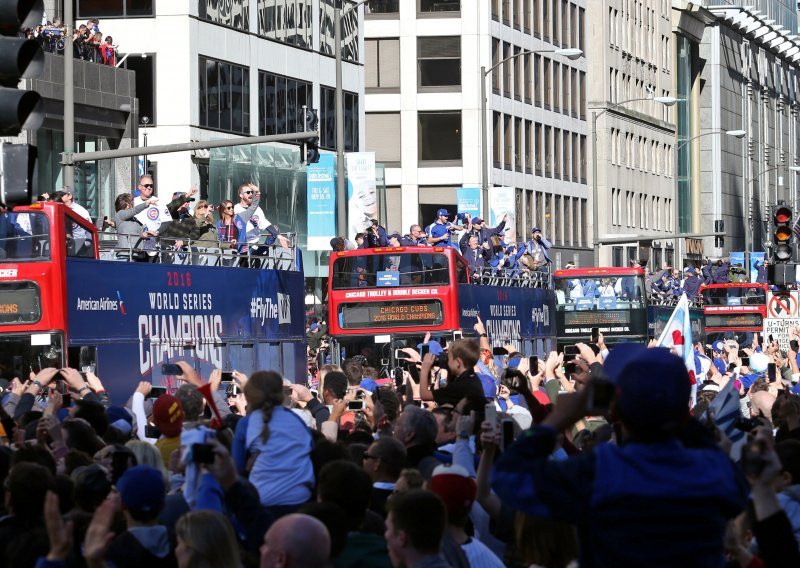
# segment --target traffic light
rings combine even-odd
[[[305,143],[306,147],[306,160],[307,164],[318,163],[320,158],[319,147],[319,138],[317,137],[311,139],[307,139]],[[319,127],[318,111],[314,109],[306,109],[305,114],[305,132],[317,131]]]
[[[26,144],[10,144],[0,142],[0,203],[9,207],[31,203],[34,191],[38,184],[37,175],[37,147]]]
[[[784,263],[790,261],[792,256],[791,242],[792,234],[792,211],[791,207],[781,204],[772,207],[772,216],[774,224],[772,239],[773,243],[773,261]]]
[[[44,64],[44,53],[39,43],[33,39],[25,39],[21,33],[21,28],[33,28],[41,22],[43,11],[43,0],[3,0],[0,4],[0,136],[16,136],[24,129],[37,129],[43,121],[42,103],[40,95],[34,91],[28,91],[17,89],[20,79],[38,76],[42,71]]]

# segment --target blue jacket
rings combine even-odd
[[[729,265],[723,261],[720,266],[715,267],[713,270],[713,283],[729,283]]]
[[[699,293],[699,289],[702,283],[701,279],[696,275],[689,275],[686,279],[684,283],[684,291],[689,299],[695,299]]]
[[[781,493],[778,496],[781,507],[785,512],[791,524],[795,539],[800,546],[800,484],[797,483],[788,487]]]
[[[559,462],[548,458],[556,447],[556,430],[538,425],[518,438],[496,462],[492,478],[492,487],[502,501],[527,514],[577,524],[581,546],[579,566],[723,566],[723,539],[727,522],[744,508],[748,492],[747,484],[727,455],[709,442],[690,448],[677,439],[661,443],[628,443],[622,446],[602,444],[591,453],[584,453]]]

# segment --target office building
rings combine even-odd
[[[566,48],[587,49],[587,0],[493,0],[486,2],[407,0],[372,0],[365,20],[366,149],[376,151],[376,160],[385,164],[387,225],[405,233],[412,223],[431,224],[440,206],[455,211],[458,187],[481,187],[482,150],[489,161],[487,186],[514,187],[515,227],[519,240],[529,238],[531,228],[538,225],[555,246],[552,254],[557,267],[572,261],[584,266],[591,264],[590,208],[587,181],[588,152],[586,118],[587,58],[572,60],[552,52]],[[481,81],[486,80],[487,102],[485,116],[481,116]],[[482,148],[481,119],[487,124],[487,145]],[[484,79],[480,70],[497,65]]]

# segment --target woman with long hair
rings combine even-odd
[[[218,207],[219,220],[217,223],[217,233],[219,241],[222,243],[224,248],[229,247],[235,249],[238,238],[238,230],[234,223],[234,206],[231,200],[224,199]]]
[[[249,470],[249,480],[258,490],[261,503],[278,516],[294,512],[303,504],[311,499],[315,481],[310,457],[313,444],[311,432],[298,415],[283,405],[285,397],[283,377],[272,371],[258,371],[252,375],[245,385],[244,393],[247,404],[247,415],[237,423],[233,448],[233,457],[239,472],[244,475]]]
[[[230,523],[226,517],[218,512],[206,510],[200,510],[185,514],[176,523],[175,532],[177,543],[175,555],[179,568],[238,568],[241,564],[240,551],[236,536]]]

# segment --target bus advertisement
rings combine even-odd
[[[460,254],[451,247],[397,247],[390,248],[360,249],[333,253],[331,257],[328,297],[329,313],[329,331],[335,343],[334,350],[336,361],[361,354],[372,364],[387,369],[394,364],[395,349],[417,346],[427,332],[444,345],[455,337],[474,334],[473,328],[479,316],[484,323],[490,341],[496,346],[511,344],[527,352],[544,355],[555,344],[554,293],[538,280],[517,275],[487,278],[486,284],[471,282],[466,263]]]
[[[62,205],[47,202],[1,214],[0,305],[16,305],[16,312],[0,316],[0,358],[9,363],[11,374],[27,377],[27,373],[46,367],[70,366],[81,371],[92,369],[102,379],[113,400],[122,404],[143,379],[159,386],[175,386],[175,376],[162,374],[162,364],[185,360],[206,377],[213,368],[250,373],[259,369],[276,369],[291,379],[305,380],[306,374],[303,273],[295,269],[257,268],[101,260],[96,228]]]
[[[752,341],[755,333],[762,333],[767,312],[767,284],[736,282],[734,283],[710,284],[701,286],[700,293],[702,300],[705,324],[705,344],[711,345],[717,340],[732,339],[743,345],[749,345]]]

